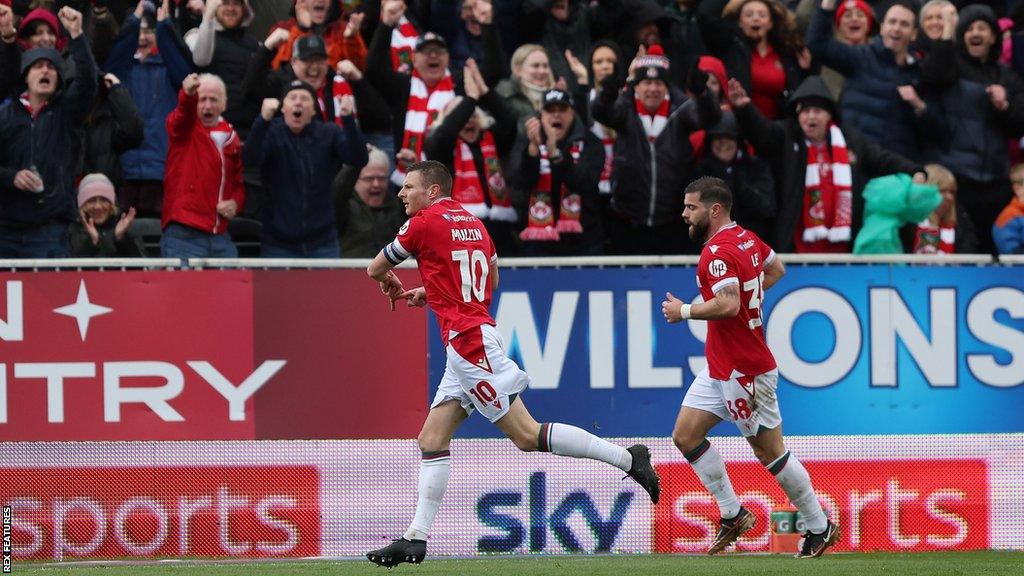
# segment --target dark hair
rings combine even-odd
[[[441,190],[441,196],[446,197],[451,195],[452,187],[452,177],[449,171],[445,165],[432,159],[411,164],[406,171],[408,175],[414,172],[421,172],[422,183],[428,188],[435,184],[439,185]]]
[[[705,176],[697,179],[690,183],[684,191],[684,195],[694,193],[699,193],[700,202],[706,206],[717,203],[723,206],[727,212],[731,211],[733,200],[732,194],[727,184],[721,179],[714,177]]]
[[[791,11],[779,0],[732,0],[724,6],[721,17],[738,21],[743,8],[752,1],[759,1],[768,8],[773,27],[768,31],[767,36],[770,45],[779,52],[785,55],[794,56],[804,48],[804,42],[803,37],[799,32],[795,14]]]

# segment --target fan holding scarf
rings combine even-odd
[[[452,198],[461,203],[466,210],[482,220],[499,253],[510,256],[518,251],[518,243],[515,238],[518,217],[512,202],[511,190],[499,158],[508,154],[515,142],[517,121],[513,110],[500,95],[489,89],[473,59],[469,59],[463,69],[465,97],[457,97],[450,102],[426,137],[424,149],[428,158],[444,163],[453,175]]]
[[[570,93],[557,89],[544,92],[540,118],[529,118],[525,125],[525,138],[521,138],[513,155],[510,170],[517,189],[529,191],[526,226],[520,234],[524,256],[564,256],[599,255],[604,252],[604,233],[601,217],[598,185],[605,156],[603,144],[576,115]]]
[[[729,81],[729,97],[743,136],[754,145],[758,154],[771,162],[778,188],[778,207],[774,238],[769,242],[780,252],[815,253],[850,253],[853,239],[860,226],[863,210],[862,188],[868,179],[896,173],[913,174],[915,183],[923,183],[926,178],[923,167],[869,140],[853,128],[841,125],[834,97],[820,76],[811,76],[802,82],[789,100],[790,118],[770,122],[752,105],[745,89],[734,78]]]

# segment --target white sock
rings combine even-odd
[[[735,517],[739,514],[740,506],[737,496],[731,484],[724,461],[718,451],[705,439],[700,446],[684,455],[704,486],[715,498],[719,508],[721,517],[725,519],[730,519]]]
[[[822,509],[812,486],[809,474],[799,461],[787,451],[786,453],[767,466],[787,495],[790,501],[802,514],[808,528],[812,533],[823,533],[827,527],[827,518]]]
[[[425,540],[432,525],[444,495],[448,481],[450,469],[450,454],[448,450],[424,453],[421,463],[418,485],[418,497],[416,510],[413,520],[403,537],[408,540]]]
[[[546,423],[541,425],[541,430],[539,436],[539,450],[553,453],[557,455],[598,460],[614,466],[625,472],[629,471],[632,465],[632,455],[624,448],[606,441],[580,428],[560,423]]]

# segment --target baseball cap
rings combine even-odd
[[[447,49],[447,44],[443,37],[433,32],[427,32],[420,36],[416,43],[415,50],[420,51],[430,44],[435,44],[443,48]]]
[[[573,105],[573,100],[570,94],[565,91],[557,89],[552,89],[545,92],[542,99],[542,108],[546,108],[553,105],[562,105],[572,107]]]
[[[310,58],[318,56],[326,58],[327,54],[326,46],[323,38],[317,35],[307,35],[299,38],[295,41],[293,48],[293,57],[302,60],[306,60]]]

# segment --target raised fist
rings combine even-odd
[[[261,111],[261,115],[264,120],[269,122],[274,117],[280,106],[280,101],[275,98],[267,98],[263,100]]]

